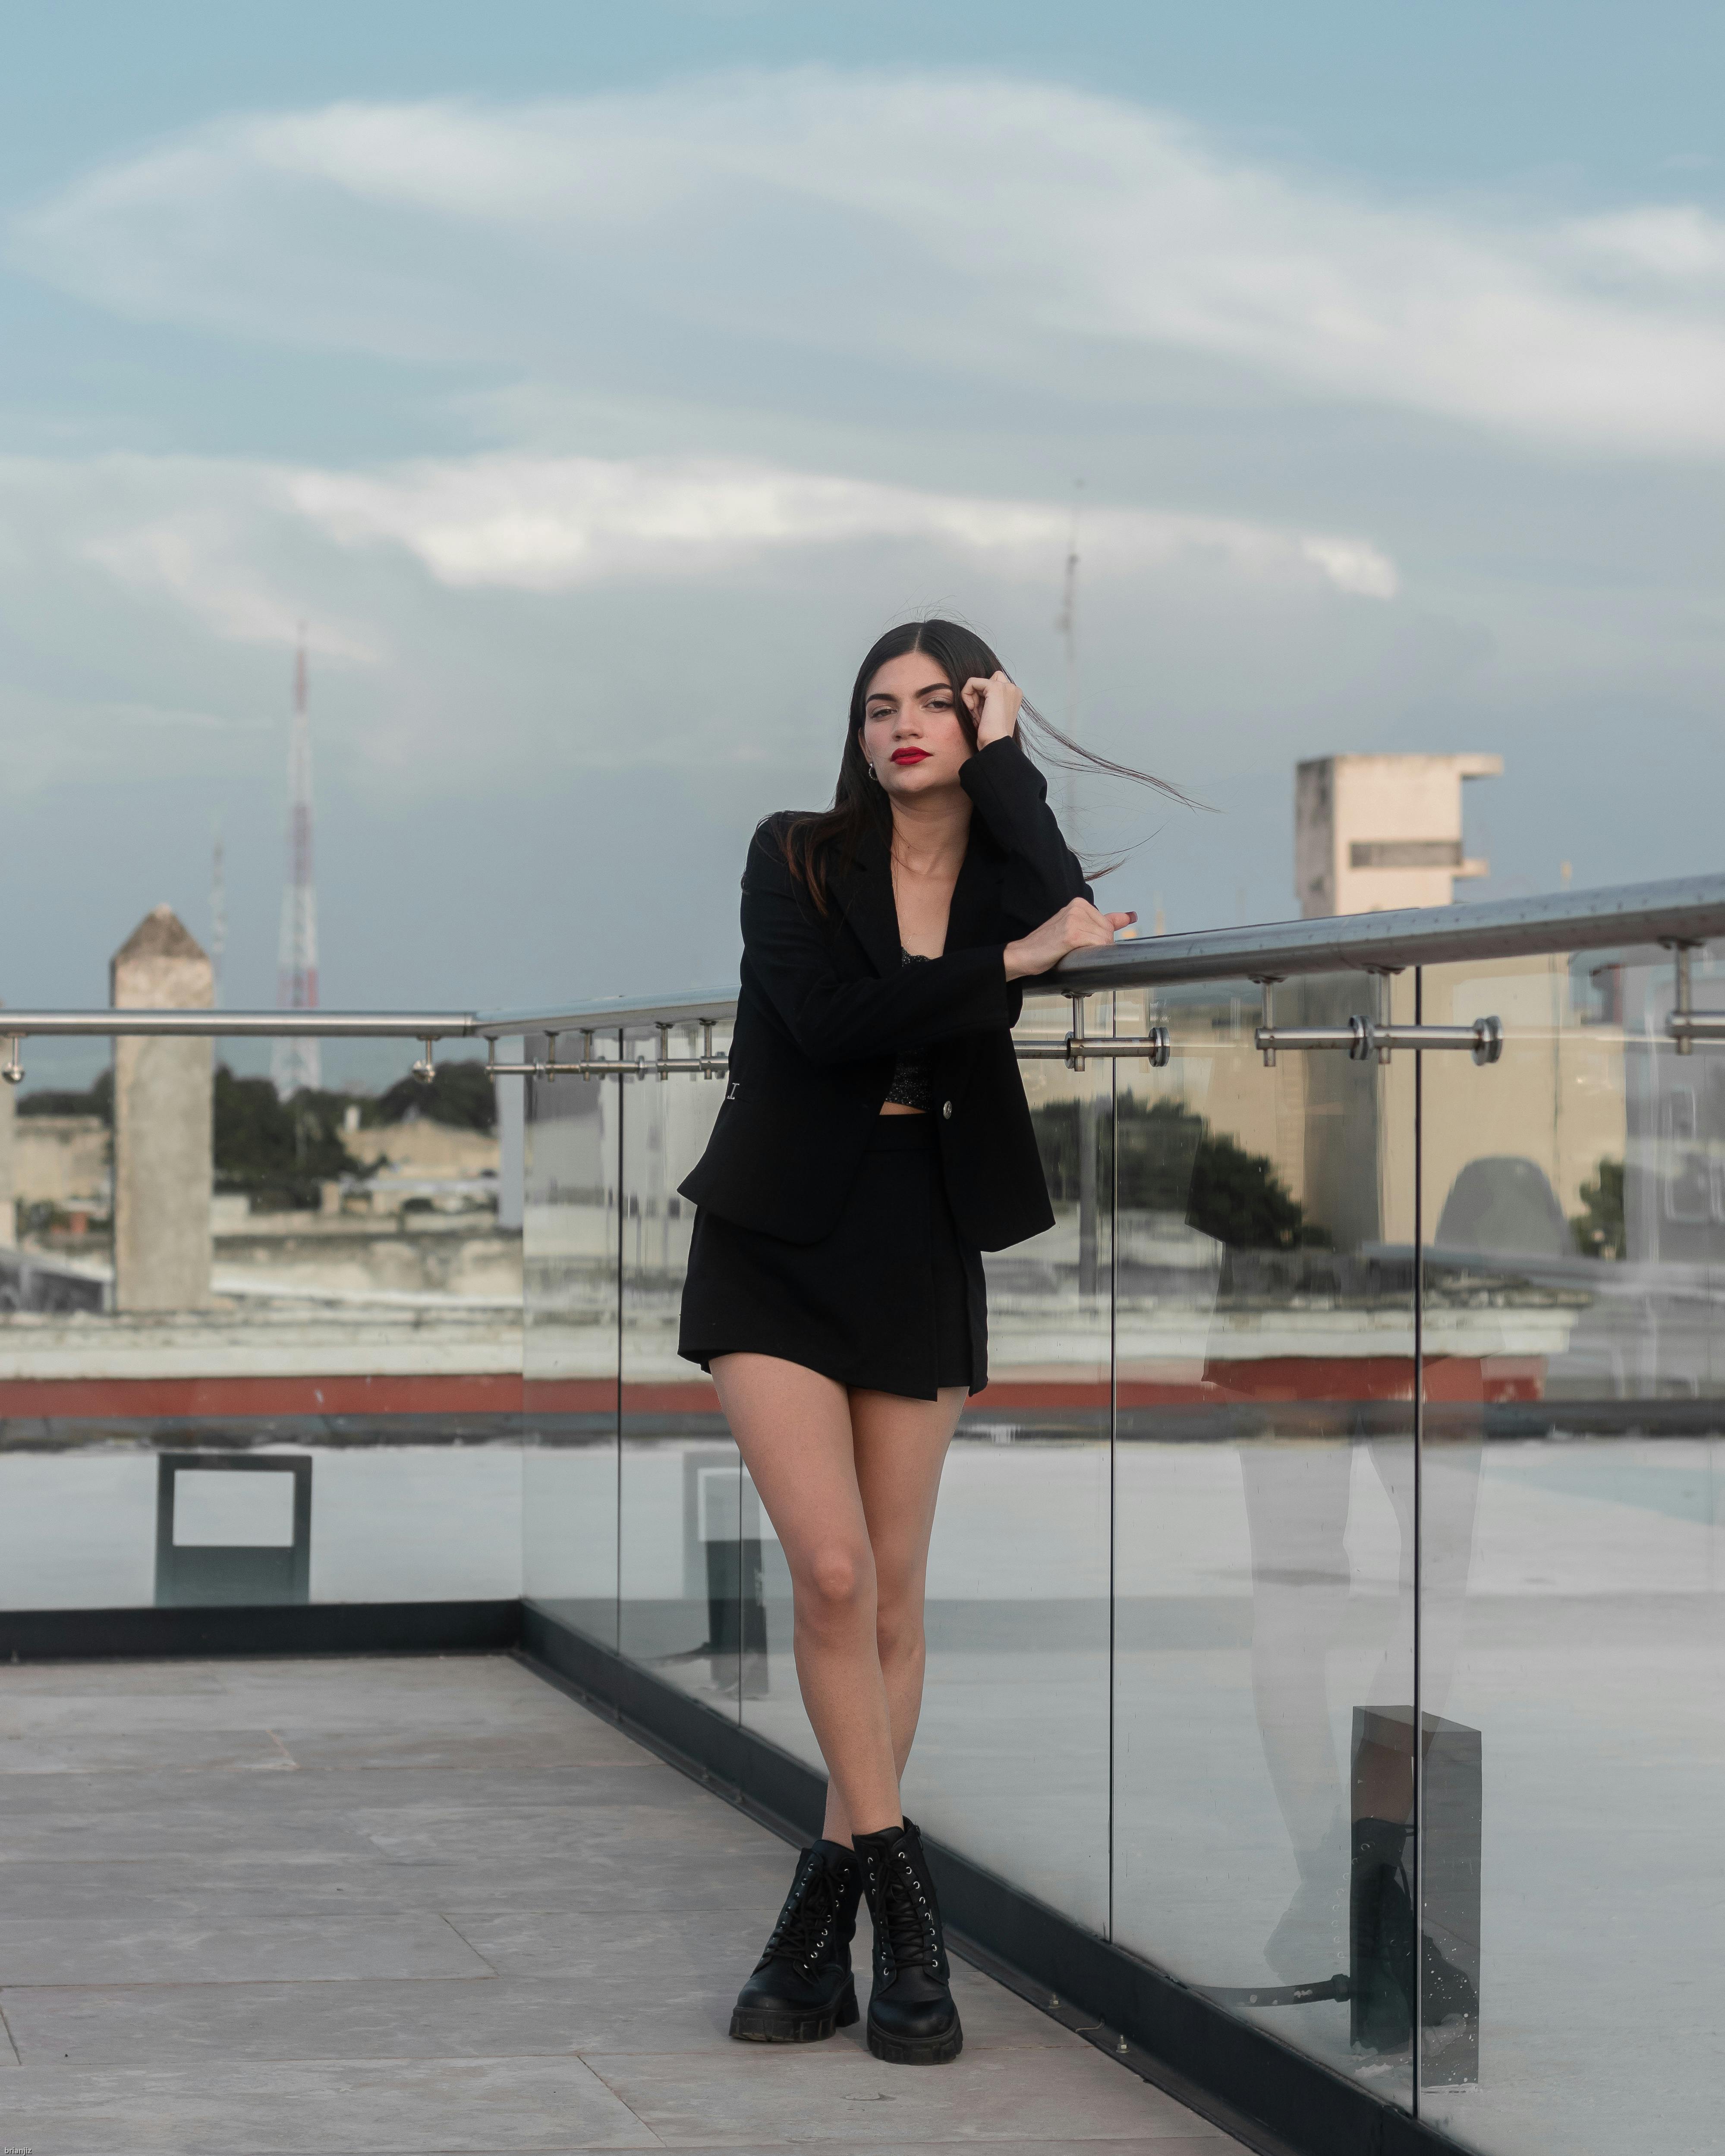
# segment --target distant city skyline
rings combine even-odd
[[[829,790],[850,673],[875,632],[908,613],[955,610],[981,626],[1033,696],[1105,751],[1163,772],[1213,806],[1191,814],[1091,783],[1079,789],[1080,839],[1132,850],[1109,888],[1174,927],[1293,915],[1293,767],[1334,753],[1502,754],[1467,843],[1493,870],[1463,896],[1654,877],[1716,865],[1725,641],[1725,148],[1717,100],[1725,23],[1701,8],[1458,7],[1419,18],[1351,5],[1225,8],[1178,22],[1136,8],[642,2],[617,20],[521,0],[502,33],[440,0],[348,10],[77,1],[16,23],[0,102],[0,998],[100,1002],[107,956],[159,901],[208,935],[213,819],[225,845],[224,1001],[273,1003],[288,670],[302,619],[315,666],[324,1004],[501,1003],[726,979],[742,842],[760,814]],[[1085,481],[1075,670],[1060,625],[1078,479]]]

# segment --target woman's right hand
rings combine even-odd
[[[1111,944],[1117,931],[1137,922],[1137,912],[1101,913],[1088,900],[1076,897],[1027,937],[1007,945],[1004,951],[1005,977],[1008,981],[1045,973],[1071,951]]]

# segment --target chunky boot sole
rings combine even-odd
[[[871,2024],[867,2030],[867,2047],[874,2056],[887,2063],[913,2065],[947,2063],[958,2057],[964,2044],[962,2027],[956,2020],[952,2030],[945,2035],[919,2040],[911,2040],[886,2036]]]
[[[836,2028],[853,2025],[860,2018],[854,1986],[849,1986],[834,2009],[820,2012],[737,2007],[733,2010],[729,2032],[732,2038],[741,2041],[772,2044],[810,2043],[831,2037]]]

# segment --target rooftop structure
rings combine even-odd
[[[1492,753],[1339,755],[1303,762],[1296,769],[1296,897],[1303,917],[1447,905],[1453,901],[1455,881],[1488,875],[1489,863],[1465,856],[1461,789],[1466,781],[1502,775],[1502,758]]]

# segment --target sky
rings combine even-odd
[[[1069,803],[1081,848],[1128,853],[1105,890],[1177,929],[1291,914],[1292,766],[1339,751],[1500,751],[1506,775],[1468,788],[1470,849],[1493,864],[1483,896],[1658,878],[1717,865],[1725,617],[1725,15],[1700,5],[1046,5],[634,0],[632,6],[152,0],[0,4],[0,998],[62,1007],[105,1002],[107,957],[161,900],[207,936],[213,833],[228,862],[227,1003],[273,1002],[293,649],[303,622],[310,652],[323,1001],[331,1006],[509,1008],[732,979],[737,870],[755,820],[829,795],[851,675],[876,634],[908,615],[952,612],[980,628],[1037,704],[1103,752],[1174,781],[1201,808],[1088,780]],[[32,1077],[61,1083],[101,1051],[36,1049]],[[1076,673],[1055,624],[1076,531]],[[331,1075],[392,1075],[394,1050],[337,1052]]]

